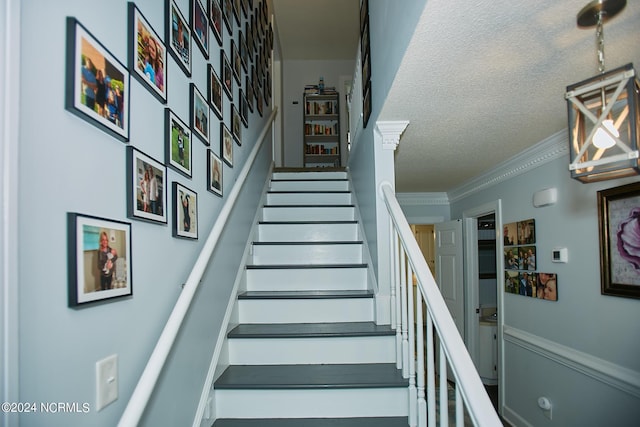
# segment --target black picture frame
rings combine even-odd
[[[233,103],[233,72],[229,60],[226,55],[225,51],[221,50],[221,66],[222,82],[224,90],[227,95],[229,100]]]
[[[66,24],[66,65],[65,108],[73,114],[123,142],[129,142],[130,73],[127,68],[74,17],[67,17]],[[104,102],[101,108],[100,104],[102,97],[98,92],[100,81],[100,74],[103,74]],[[112,94],[115,102],[107,102]]]
[[[240,57],[242,68],[245,74],[248,70],[249,56],[246,38],[244,37],[243,32],[239,30],[238,33],[239,37],[239,41]]]
[[[81,308],[110,300],[129,297],[133,295],[132,273],[131,224],[127,222],[70,212],[67,216],[68,250],[68,306],[72,308]]]
[[[209,103],[211,108],[219,119],[223,120],[223,112],[222,93],[223,91],[222,84],[219,78],[212,65],[208,63],[208,91]]]
[[[165,108],[165,164],[185,177],[192,178],[192,157],[193,150],[192,146],[193,142],[191,128],[174,113],[170,108]]]
[[[129,218],[142,220],[155,223],[167,224],[167,194],[167,175],[165,165],[133,147],[128,145],[126,162],[127,168],[127,213]]]
[[[129,31],[129,46],[128,53],[130,73],[155,97],[165,105],[167,101],[167,50],[164,42],[134,3],[129,1]]]
[[[250,113],[254,113],[254,93],[249,76],[247,75],[245,79],[246,96],[248,108]]]
[[[234,103],[231,107],[232,115],[232,119],[231,130],[234,138],[239,147],[242,145],[242,123],[240,115],[237,107]]]
[[[201,51],[205,59],[209,59],[209,46],[210,42],[209,37],[209,20],[206,5],[202,4],[201,0],[190,0],[191,4],[190,6],[192,23],[192,30],[193,38]]]
[[[207,174],[208,172],[207,190],[221,197],[223,196],[223,167],[222,160],[210,149],[208,150]]]
[[[206,146],[210,145],[209,137],[210,133],[209,132],[210,114],[209,112],[210,108],[207,100],[198,89],[195,83],[190,83],[190,121],[193,134],[199,137]]]
[[[239,91],[239,95],[240,105],[239,109],[240,115],[241,120],[245,128],[248,128],[248,104],[247,99],[242,89],[240,87]]]
[[[601,281],[601,293],[605,295],[640,299],[640,258],[637,253],[639,237],[637,231],[640,227],[640,181],[628,184],[603,190],[597,192],[597,197],[599,224],[600,259]]]
[[[367,124],[368,124],[371,113],[372,106],[371,95],[371,82],[369,81],[364,89],[363,94],[363,128],[366,128]]]
[[[175,3],[175,0],[167,0],[166,5],[166,34],[165,38],[167,41],[169,53],[183,71],[187,77],[191,77],[192,50],[191,49],[191,32],[189,24],[180,10]]]
[[[238,47],[234,39],[231,42],[231,49],[232,57],[231,57],[233,73],[236,82],[239,86],[241,83],[242,68],[240,55]]]
[[[223,20],[227,29],[229,37],[233,35],[233,5],[232,0],[222,0],[222,4]]]
[[[172,190],[174,205],[173,213],[172,236],[177,238],[181,238],[194,240],[198,240],[198,198],[197,193],[179,183],[174,181],[172,185]]]
[[[216,39],[220,48],[223,44],[223,34],[222,29],[223,25],[223,18],[222,11],[219,0],[209,0],[209,14],[210,26]]]
[[[222,122],[220,127],[221,131],[221,138],[220,136],[221,146],[220,151],[222,154],[222,158],[229,167],[233,167],[233,147],[234,145],[233,140],[233,136],[231,132],[227,126]]]
[[[241,1],[239,0],[234,0],[233,3],[233,15],[235,19],[237,25],[241,25]]]

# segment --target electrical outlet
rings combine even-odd
[[[118,398],[118,357],[116,353],[101,360],[96,363],[96,410],[99,411]]]

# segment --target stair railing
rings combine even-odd
[[[449,426],[449,399],[447,373],[449,367],[455,381],[455,419],[457,427],[464,425],[465,408],[474,426],[503,426],[481,381],[477,371],[444,301],[436,283],[389,183],[383,183],[380,188],[390,217],[390,227],[392,250],[392,327],[396,329],[396,341],[397,364],[409,382],[409,426],[435,426],[438,414],[440,426]],[[417,283],[414,302],[414,277]],[[423,325],[425,312],[426,318],[425,328],[415,325]],[[436,406],[436,392],[439,397],[439,407]],[[439,381],[436,389],[436,375]],[[436,361],[439,365],[436,374]]]
[[[268,132],[277,114],[277,107],[274,107],[272,112],[260,134],[239,175],[207,238],[190,274],[164,328],[145,368],[118,424],[119,427],[137,427],[162,370],[203,275],[217,244],[220,236],[226,225],[237,199]]]

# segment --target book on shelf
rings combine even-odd
[[[306,147],[305,154],[310,155],[338,155],[338,146],[326,146],[322,144],[307,144]]]

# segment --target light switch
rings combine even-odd
[[[118,357],[116,353],[101,360],[96,363],[96,410],[99,411],[106,406],[117,399],[118,395]]]

